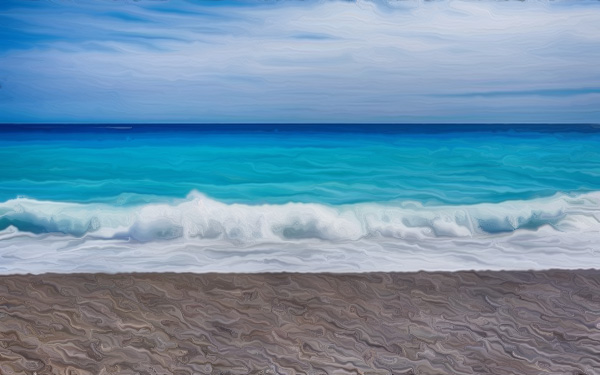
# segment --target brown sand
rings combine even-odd
[[[342,275],[322,274],[157,274],[0,276],[0,374],[11,374],[392,374],[600,374],[600,271],[550,271],[538,272],[379,273]]]

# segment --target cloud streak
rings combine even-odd
[[[2,5],[0,60],[0,122],[430,122],[599,122],[600,93],[600,4],[591,2],[574,5],[567,2],[382,2],[222,3],[204,2],[145,2],[136,3],[110,2],[7,2]]]

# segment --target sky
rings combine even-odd
[[[0,123],[134,123],[143,122],[226,123],[600,123],[600,1],[474,1],[464,0],[434,1],[388,0],[372,1],[228,1],[6,0],[0,1]]]

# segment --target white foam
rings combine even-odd
[[[401,271],[430,270],[580,268],[600,267],[597,256],[600,252],[600,193],[595,192],[576,196],[561,195],[533,200],[459,206],[426,206],[409,202],[393,204],[360,204],[340,206],[309,204],[259,205],[225,204],[194,192],[185,200],[170,204],[155,203],[129,207],[104,204],[83,204],[39,201],[21,198],[0,203],[0,220],[12,224],[0,232],[0,273],[33,272],[140,272],[144,271],[243,272],[294,271],[300,272]]]
[[[171,204],[156,203],[134,206],[118,206],[106,204],[84,204],[44,201],[20,198],[0,203],[0,218],[25,231],[69,234],[78,237],[89,235],[95,238],[126,238],[140,242],[180,238],[201,240],[216,238],[233,243],[255,244],[267,241],[283,241],[312,238],[328,241],[356,240],[373,237],[416,239],[435,237],[476,237],[522,229],[534,229],[548,224],[561,231],[600,230],[600,193],[590,193],[577,196],[557,195],[552,197],[530,200],[457,206],[423,206],[418,203],[376,204],[371,203],[337,206],[314,204],[291,203],[280,205],[263,205],[225,204],[195,192],[186,199]]]

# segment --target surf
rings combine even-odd
[[[0,203],[0,229],[13,227],[21,231],[37,234],[46,233],[58,233],[75,237],[88,236],[99,239],[122,238],[139,242],[164,241],[181,238],[193,241],[216,239],[232,243],[259,243],[269,241],[291,241],[310,238],[325,241],[353,241],[370,238],[421,239],[436,237],[486,237],[514,231],[530,231],[545,226],[564,232],[600,230],[600,192],[569,195],[559,194],[546,198],[465,205],[445,205],[427,206],[415,201],[337,205],[310,203],[267,204],[257,205],[224,203],[194,190],[184,199],[127,206],[103,203],[76,203],[19,198]]]

